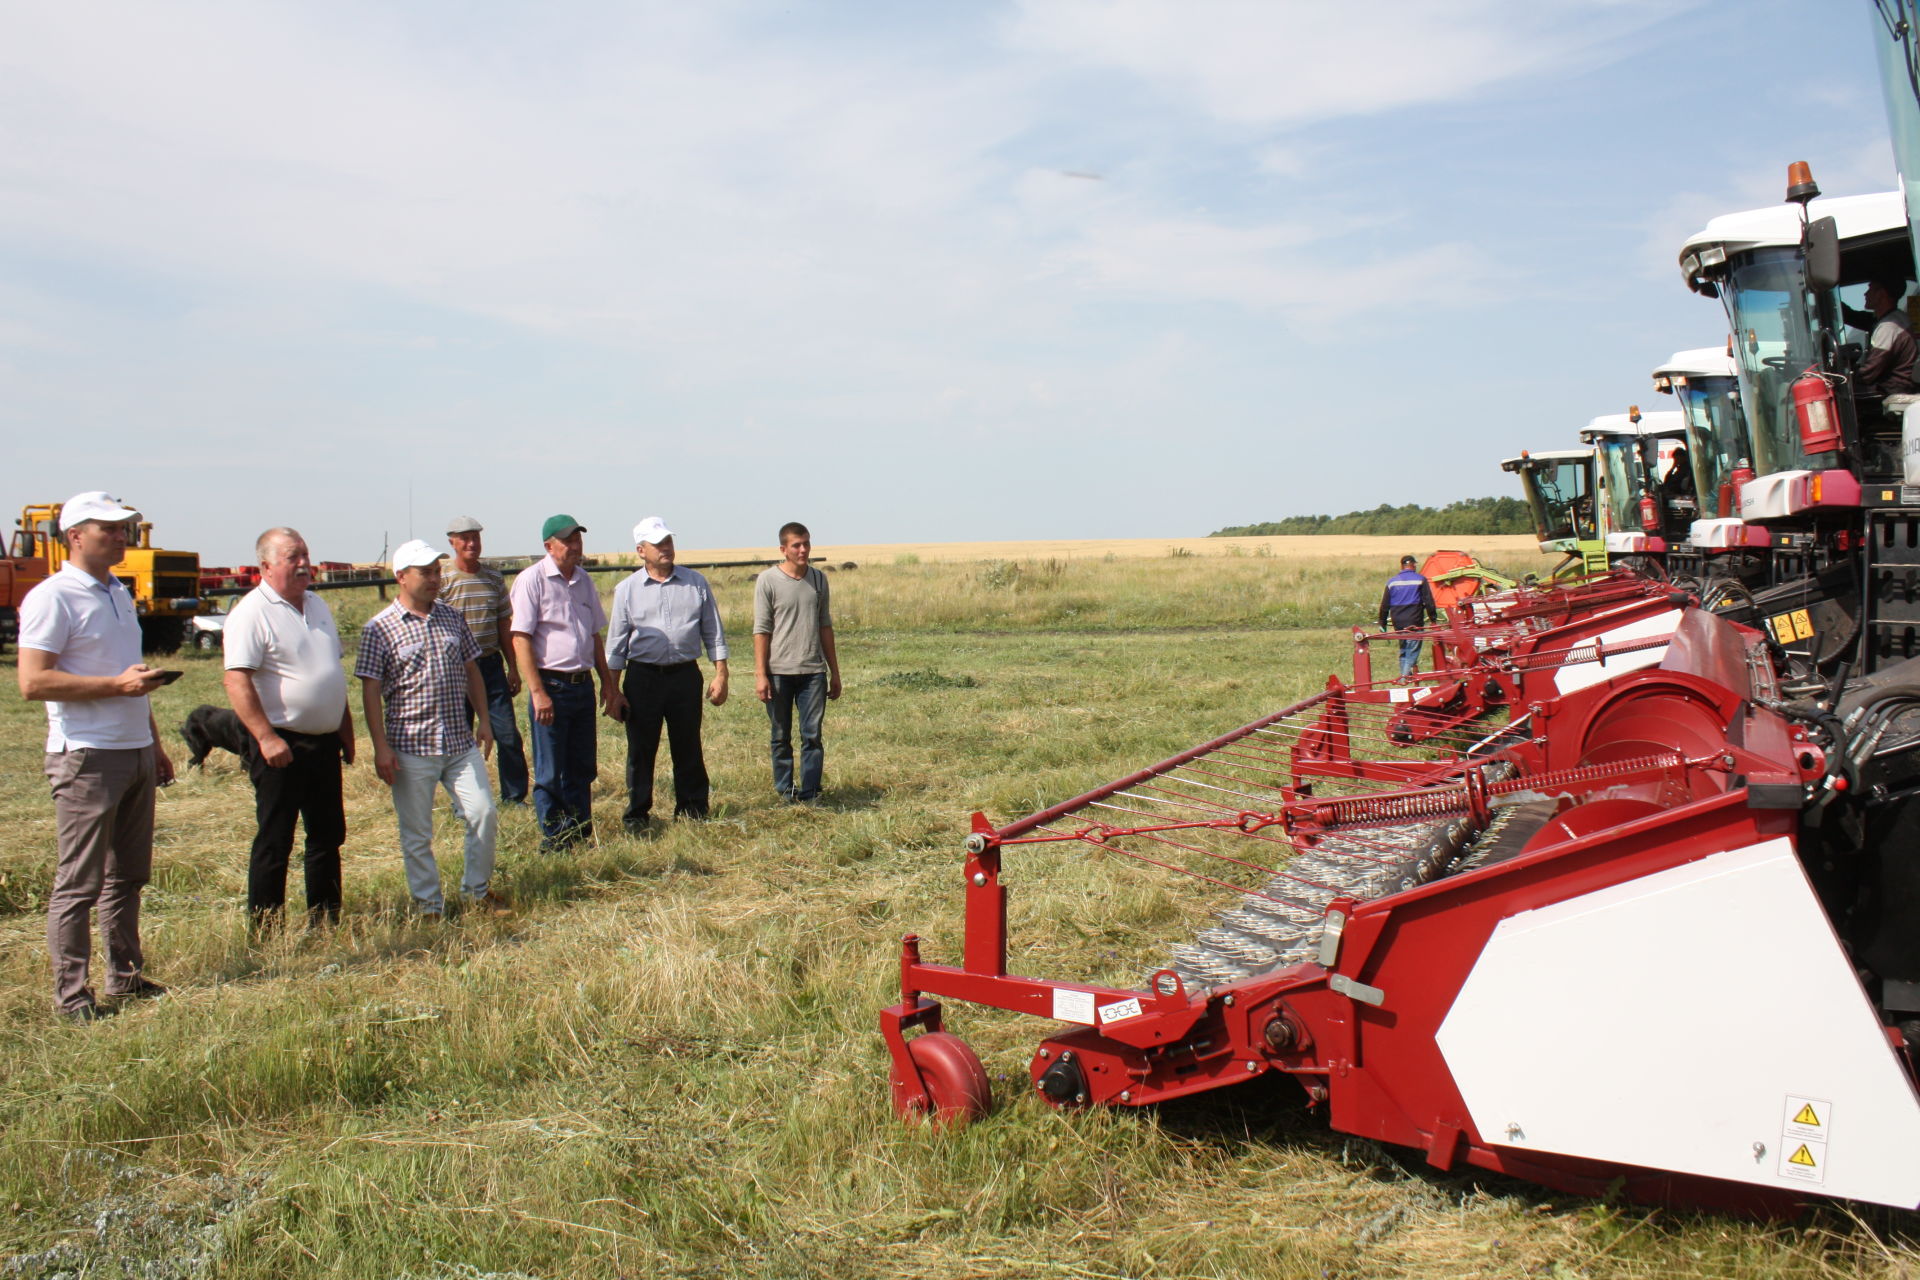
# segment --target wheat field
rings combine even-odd
[[[948,1022],[982,1053],[1001,1104],[986,1120],[958,1133],[904,1127],[891,1116],[876,1011],[896,997],[899,936],[921,933],[930,960],[958,954],[961,844],[971,811],[1013,818],[1299,699],[1347,661],[1349,625],[1369,621],[1387,561],[1247,555],[944,560],[899,558],[832,573],[846,693],[827,713],[827,796],[810,810],[776,803],[746,653],[750,572],[714,574],[737,659],[734,700],[707,713],[714,816],[638,839],[617,835],[624,740],[601,723],[597,846],[542,859],[528,813],[505,815],[498,882],[518,906],[511,918],[410,920],[391,810],[366,761],[348,771],[345,917],[338,929],[249,944],[243,910],[252,792],[224,754],[163,793],[145,931],[151,974],[175,993],[90,1027],[52,1019],[41,930],[53,852],[51,808],[39,775],[42,711],[7,692],[0,706],[0,1275],[31,1277],[1379,1277],[1910,1277],[1920,1270],[1914,1216],[1829,1205],[1794,1223],[1761,1224],[1558,1196],[1492,1176],[1443,1175],[1377,1145],[1329,1132],[1286,1081],[1262,1081],[1142,1112],[1053,1113],[1026,1089],[1025,1056],[1053,1025],[955,1004]],[[1009,857],[1014,967],[1072,977],[1082,957],[1176,942],[1181,889],[1102,865],[1073,873]],[[180,654],[185,676],[156,699],[164,727],[219,696],[218,655]],[[330,597],[349,631],[380,606],[366,590]],[[438,844],[446,876],[458,874],[458,838],[443,807]]]

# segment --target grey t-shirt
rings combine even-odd
[[[778,565],[763,571],[756,581],[753,634],[770,636],[768,671],[772,674],[789,675],[825,673],[828,669],[819,636],[820,627],[832,627],[827,579],[821,571],[809,566],[803,579],[790,578]]]

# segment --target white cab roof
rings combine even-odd
[[[1593,448],[1531,451],[1521,456],[1503,460],[1502,465],[1503,470],[1513,470],[1526,463],[1553,462],[1568,460],[1590,459],[1593,455]]]
[[[1683,244],[1678,257],[1683,261],[1706,246],[1718,246],[1730,254],[1758,247],[1799,245],[1801,238],[1801,213],[1798,205],[1783,203],[1715,218]],[[1897,192],[1814,200],[1808,207],[1808,219],[1833,216],[1840,241],[1906,228],[1906,216],[1901,194]]]
[[[1639,423],[1635,424],[1627,413],[1604,415],[1592,419],[1582,433],[1583,441],[1596,434],[1681,435],[1685,434],[1685,417],[1676,409],[1642,413]]]
[[[1652,378],[1691,377],[1731,377],[1737,374],[1735,362],[1723,346],[1694,349],[1677,352],[1652,371]]]

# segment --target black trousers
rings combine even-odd
[[[337,734],[310,735],[281,730],[280,735],[292,751],[292,760],[284,768],[268,768],[255,746],[248,754],[247,763],[256,793],[257,830],[250,857],[248,909],[256,924],[281,912],[285,906],[286,882],[296,822],[305,826],[304,865],[309,923],[338,919],[342,901],[340,850],[346,835],[342,792],[342,744]]]
[[[628,663],[621,688],[629,706],[625,725],[628,742],[626,827],[637,828],[647,822],[653,802],[655,762],[663,723],[667,732],[674,779],[675,815],[705,819],[709,809],[709,782],[700,739],[703,701],[701,671],[697,661],[665,666]]]

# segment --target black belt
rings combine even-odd
[[[595,674],[590,670],[584,670],[572,672],[566,672],[548,669],[540,669],[540,673],[543,679],[568,684],[581,684],[590,682]]]
[[[676,671],[689,667],[697,666],[697,660],[687,660],[675,663],[659,664],[634,661],[630,660],[627,664],[629,668],[639,668],[661,673]]]

